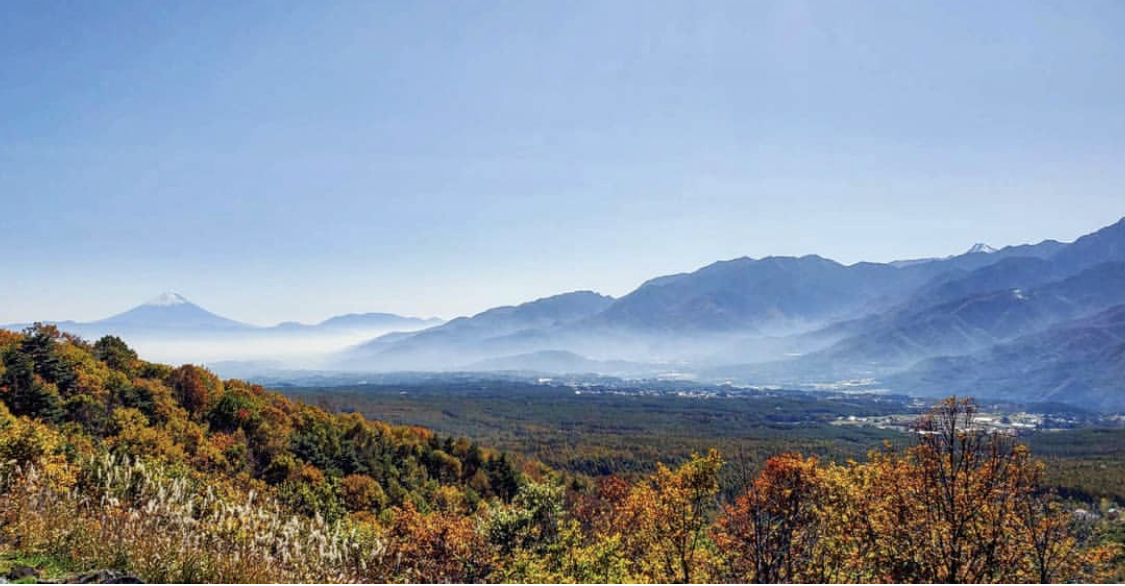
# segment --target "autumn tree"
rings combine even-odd
[[[340,481],[340,488],[342,499],[346,508],[350,511],[366,511],[374,509],[381,509],[386,503],[386,497],[380,485],[368,475],[353,475],[344,476]]]
[[[204,413],[221,393],[221,384],[214,375],[202,368],[188,364],[173,370],[169,377],[169,383],[174,390],[177,399],[193,416],[199,416]]]
[[[1078,559],[1085,555],[1074,543],[1061,514],[1061,505],[1039,485],[1038,465],[1013,437],[990,432],[978,425],[976,404],[970,399],[949,398],[921,417],[914,426],[916,445],[901,454],[891,450],[873,454],[867,464],[851,466],[844,489],[853,511],[849,524],[842,524],[854,559],[863,559],[857,570],[863,581],[966,583],[1037,581],[1048,575],[1053,581],[1081,578],[1084,566]]]
[[[758,477],[745,483],[743,493],[725,507],[713,531],[715,541],[723,557],[723,566],[728,577],[740,582],[765,583],[823,581],[824,577],[816,572],[821,566],[816,558],[820,535],[823,530],[821,510],[827,498],[826,490],[815,458],[805,459],[795,453],[769,458]]]
[[[923,507],[926,523],[931,528],[929,544],[932,554],[923,569],[923,578],[929,581],[960,582],[982,582],[996,580],[1014,561],[1015,550],[1007,544],[1014,530],[1011,506],[1027,496],[1027,486],[1019,481],[1021,470],[1031,465],[1026,448],[1015,443],[1011,437],[983,431],[976,423],[977,406],[972,400],[953,397],[945,400],[929,413],[920,418],[915,427],[919,444],[912,451],[912,461],[917,470],[916,483],[909,485]]]
[[[508,553],[520,549],[542,552],[545,548],[556,540],[563,511],[563,487],[551,483],[527,482],[521,486],[517,495],[511,504],[499,508],[491,514],[487,528],[489,539],[503,552]]]
[[[610,537],[617,536],[622,541],[624,555],[634,561],[635,574],[647,581],[684,583],[707,578],[701,574],[708,526],[719,488],[718,479],[723,462],[717,451],[712,450],[705,456],[693,455],[691,460],[674,470],[660,464],[651,477],[634,485],[618,506],[612,511],[612,520],[606,529]]]
[[[388,527],[387,537],[394,552],[392,573],[410,582],[425,583],[457,583],[480,582],[492,571],[492,548],[482,534],[476,530],[474,520],[469,517],[441,512],[428,514],[421,513],[412,504],[408,503],[393,512],[393,521]]]
[[[1020,482],[1026,487],[1025,496],[1016,500],[1014,506],[1024,558],[1021,568],[1021,576],[1024,580],[1039,583],[1057,583],[1063,581],[1083,580],[1091,582],[1100,582],[1109,578],[1110,562],[1118,552],[1116,547],[1094,544],[1094,523],[1086,517],[1067,510],[1052,491],[1044,489],[1041,482],[1044,465],[1038,462],[1021,470]]]

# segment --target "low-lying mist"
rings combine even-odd
[[[253,333],[214,335],[203,334],[187,337],[175,337],[140,335],[127,337],[127,342],[146,360],[175,364],[186,362],[204,364],[222,362],[268,362],[279,368],[302,369],[312,369],[324,367],[334,353],[387,333],[392,330],[376,330],[372,331],[337,333],[295,333],[291,334]]]

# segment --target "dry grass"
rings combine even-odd
[[[44,465],[8,466],[0,473],[0,484],[8,489],[0,496],[0,515],[4,548],[21,555],[46,555],[68,569],[110,568],[129,571],[150,582],[383,582],[385,545],[372,526],[343,521],[329,524],[320,519],[288,514],[276,501],[251,493],[218,496],[220,491],[195,479],[170,477],[162,468],[108,456],[86,463],[74,483],[65,487]]]

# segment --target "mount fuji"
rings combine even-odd
[[[243,323],[214,313],[197,305],[178,293],[166,292],[136,307],[100,320],[86,322],[66,321],[48,321],[44,323],[92,341],[106,335],[118,336],[151,359],[211,363],[226,361],[277,359],[307,366],[319,356],[392,331],[412,331],[444,323],[436,318],[425,319],[384,313],[350,314],[332,317],[314,325],[288,322],[266,327]],[[0,325],[0,329],[21,330],[32,324]]]
[[[206,331],[236,331],[257,329],[256,327],[223,317],[208,311],[193,303],[177,293],[168,292],[160,295],[139,306],[119,314],[86,324],[95,328],[103,328],[109,330],[138,330],[149,331],[172,330],[201,332]]]

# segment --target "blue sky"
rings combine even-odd
[[[219,313],[254,323],[319,319],[349,310],[451,316],[577,288],[622,295],[647,278],[734,257],[816,253],[845,262],[950,254],[981,240],[994,245],[1076,237],[1125,216],[1125,4],[1119,2],[304,2],[13,2],[0,6],[0,275],[4,285],[0,321],[100,318],[172,289]]]

